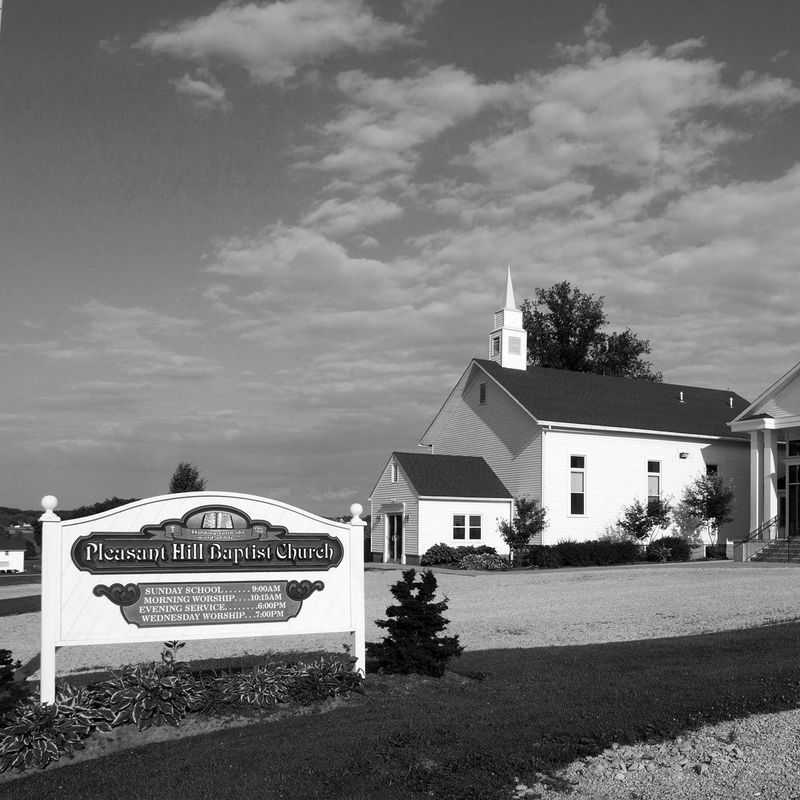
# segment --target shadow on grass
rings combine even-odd
[[[13,782],[18,800],[55,797],[112,798],[179,796],[190,798],[378,798],[388,800],[422,797],[449,798],[509,798],[515,776],[528,781],[535,771],[549,773],[579,757],[599,752],[614,743],[669,738],[700,725],[800,706],[800,622],[752,629],[696,636],[583,646],[466,652],[453,667],[462,675],[485,673],[482,681],[451,674],[440,680],[415,676],[369,676],[366,695],[324,716],[300,717],[146,747]]]

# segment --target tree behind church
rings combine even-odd
[[[650,353],[650,343],[629,329],[608,333],[602,330],[608,321],[603,308],[604,298],[583,292],[566,280],[546,289],[536,288],[534,299],[526,299],[522,301],[523,325],[527,333],[528,365],[595,373],[661,382],[662,376],[643,356]]]
[[[195,466],[188,462],[180,462],[176,468],[170,481],[169,488],[169,493],[177,493],[201,491],[205,491],[205,479],[201,478],[198,470]]]

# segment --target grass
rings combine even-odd
[[[369,676],[366,694],[327,714],[299,717],[160,744],[156,744],[16,780],[9,785],[16,800],[74,797],[102,800],[179,796],[193,799],[254,797],[260,800],[326,798],[401,800],[430,797],[457,800],[509,797],[515,777],[531,783],[534,771],[552,772],[577,757],[598,753],[612,743],[669,738],[691,728],[753,714],[796,708],[800,702],[800,622],[695,636],[590,645],[467,652],[453,665],[461,675],[484,674],[484,679]]]

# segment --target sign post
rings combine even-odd
[[[350,525],[331,521],[274,500],[236,493],[191,492],[148,498],[94,516],[62,522],[54,512],[58,500],[51,495],[42,499],[42,596],[41,701],[49,704],[55,700],[56,649],[60,646],[319,633],[350,632],[356,670],[365,670],[363,536],[362,506],[352,504]]]

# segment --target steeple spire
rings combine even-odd
[[[489,337],[489,358],[505,368],[523,370],[527,369],[527,336],[522,323],[522,313],[516,306],[510,268],[510,264],[507,269],[505,300],[505,306],[494,313],[494,325]]]
[[[516,306],[511,276],[510,263],[507,268],[506,292],[505,309],[516,310]]]

